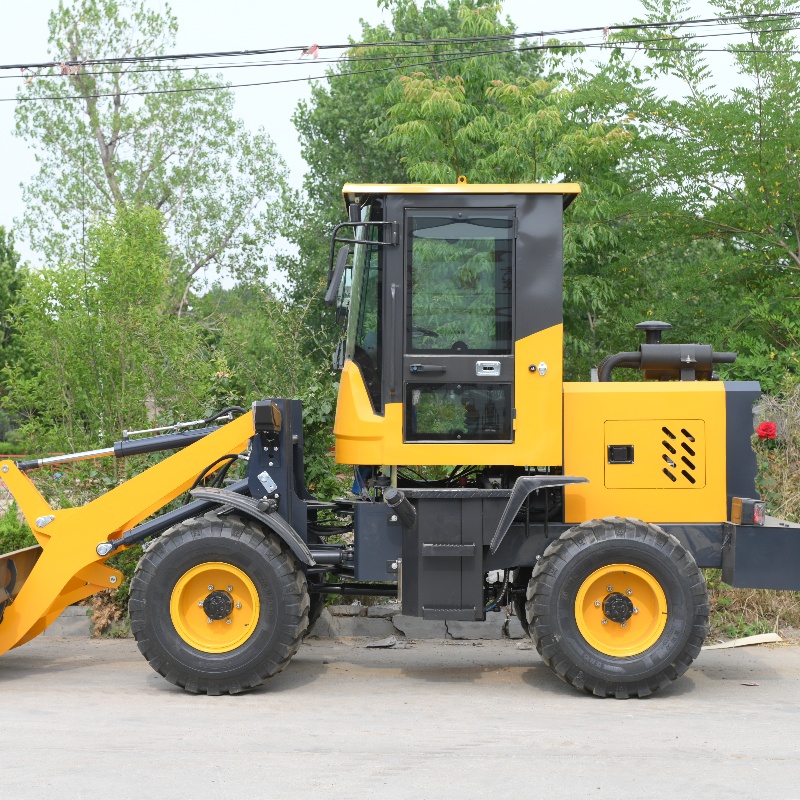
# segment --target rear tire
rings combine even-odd
[[[568,531],[548,547],[534,569],[528,589],[526,608],[532,640],[546,664],[560,677],[578,689],[603,697],[645,696],[679,678],[698,655],[708,629],[709,605],[704,579],[693,558],[675,538],[656,526],[637,520],[615,517],[584,523]]]
[[[308,624],[309,602],[305,576],[288,550],[274,534],[265,535],[253,521],[211,513],[178,525],[158,539],[145,553],[132,580],[129,605],[132,632],[143,655],[161,676],[192,693],[233,694],[252,689],[282,670],[299,647]]]

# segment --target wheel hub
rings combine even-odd
[[[634,612],[634,607],[632,601],[625,595],[618,592],[615,592],[608,595],[603,602],[603,613],[610,621],[618,623],[624,623],[632,617]]]
[[[584,579],[578,590],[575,601],[575,620],[579,631],[587,643],[601,654],[621,658],[639,655],[655,644],[664,630],[668,615],[667,599],[657,579],[648,571],[638,566],[624,563],[611,563],[594,571]]]
[[[203,653],[229,653],[242,645],[255,633],[261,613],[261,607],[258,590],[252,580],[245,571],[232,564],[224,562],[205,562],[189,569],[177,581],[170,597],[170,618],[176,632],[185,643]]]
[[[214,620],[223,620],[231,614],[233,607],[233,601],[230,595],[224,591],[216,590],[207,595],[203,603],[203,609],[209,619]]]

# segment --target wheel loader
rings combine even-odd
[[[0,654],[42,633],[64,608],[123,580],[105,561],[132,545],[145,544],[130,590],[130,626],[144,657],[167,680],[193,693],[237,693],[259,685],[286,666],[322,609],[327,595],[397,597],[403,613],[429,620],[484,620],[488,608],[512,607],[544,660],[564,681],[589,694],[622,698],[647,695],[679,678],[698,655],[708,628],[709,606],[702,568],[721,568],[724,581],[740,587],[800,590],[800,526],[767,516],[754,487],[756,463],[750,443],[758,383],[719,380],[714,369],[737,357],[705,345],[668,343],[669,324],[652,321],[638,325],[639,346],[604,359],[592,381],[562,381],[562,212],[581,193],[578,184],[472,185],[461,179],[454,185],[344,185],[346,219],[332,233],[327,299],[345,322],[346,332],[334,358],[341,374],[335,422],[335,461],[353,468],[352,493],[328,503],[314,498],[304,485],[302,403],[292,398],[265,398],[226,422],[128,435],[109,449],[0,465],[0,476],[30,525],[38,545],[0,557]],[[52,509],[27,476],[36,467],[90,458],[117,457],[173,449],[175,453],[80,508]],[[226,482],[219,479],[236,458],[247,459],[246,478]],[[158,515],[171,501],[188,492],[188,503]]]

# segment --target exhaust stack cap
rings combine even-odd
[[[661,336],[663,331],[670,330],[674,327],[670,324],[662,321],[653,320],[651,321],[644,321],[635,325],[635,330],[644,330],[646,333],[646,344],[661,344]]]

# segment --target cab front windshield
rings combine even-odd
[[[347,326],[345,357],[357,365],[361,373],[374,410],[381,411],[381,310],[382,278],[379,260],[379,247],[376,238],[379,234],[376,226],[366,225],[355,229],[355,239],[376,241],[369,244],[355,244],[353,270]],[[371,206],[364,206],[361,218],[365,222],[370,220]]]

